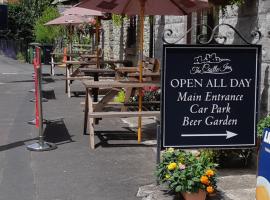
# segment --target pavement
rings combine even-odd
[[[68,98],[64,91],[63,69],[57,69],[55,78],[44,76],[44,96],[50,100],[42,105],[45,119],[55,121],[45,126],[44,132],[46,141],[56,143],[57,149],[45,152],[32,152],[27,150],[26,146],[34,142],[38,135],[38,131],[34,126],[26,123],[34,118],[34,104],[28,100],[33,98],[34,94],[28,91],[34,87],[32,75],[33,69],[32,65],[20,63],[0,55],[0,181],[0,200],[140,200],[153,199],[166,200],[175,198],[172,194],[168,194],[163,186],[155,186],[155,179],[154,175],[156,154],[155,141],[155,120],[151,118],[144,120],[143,137],[143,144],[138,144],[136,140],[136,119],[132,118],[123,120],[119,119],[104,119],[96,127],[96,150],[89,150],[89,139],[87,135],[83,135],[83,108],[80,103],[84,101],[84,96]],[[254,200],[256,176],[256,169],[252,167],[247,169],[238,168],[224,169],[219,170],[219,192],[217,196],[212,198],[228,200]],[[83,90],[83,86],[76,80],[72,86],[72,90]],[[43,72],[48,73],[49,67],[44,65]]]

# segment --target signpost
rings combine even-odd
[[[217,148],[254,147],[256,143],[256,125],[258,106],[258,94],[260,47],[256,45],[241,46],[233,45],[212,45],[208,46],[198,45],[164,45],[162,88],[162,120],[161,127],[163,143],[163,147],[170,147],[191,148],[198,147],[202,148],[206,147]]]

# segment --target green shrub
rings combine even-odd
[[[34,31],[36,42],[43,43],[47,43],[52,44],[56,38],[60,36],[62,31],[61,32],[61,27],[55,26],[45,26],[44,24],[60,16],[60,15],[56,8],[51,7],[47,7],[49,8],[46,8],[42,14],[42,15],[36,22],[34,27]]]
[[[16,59],[20,61],[21,62],[25,62],[25,56],[22,52],[18,52],[16,56]]]
[[[266,128],[270,127],[270,115],[266,117],[261,119],[257,124],[257,133],[258,137],[262,137],[264,128]]]
[[[114,99],[115,102],[124,103],[125,99],[125,91],[121,90],[123,91],[120,91]]]

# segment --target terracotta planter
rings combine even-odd
[[[206,198],[206,191],[201,190],[200,189],[198,193],[193,193],[183,192],[182,195],[183,196],[185,200],[205,200]]]

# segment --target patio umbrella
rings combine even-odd
[[[99,55],[98,55],[99,31],[100,27],[99,26],[99,17],[101,17],[105,15],[100,11],[90,9],[79,7],[73,7],[68,9],[63,12],[64,15],[72,15],[84,17],[93,17],[93,15],[96,19],[95,27],[96,31],[95,35],[96,41],[95,46],[96,44],[97,60],[97,66],[99,66]]]
[[[69,26],[73,26],[81,24],[90,22],[90,19],[86,17],[84,17],[77,15],[64,15],[62,16],[61,16],[46,23],[45,25],[60,25]]]
[[[71,37],[73,26],[74,26],[85,23],[91,23],[91,18],[87,17],[85,17],[77,15],[64,15],[57,18],[46,23],[45,25],[62,25],[68,27],[68,39],[69,45],[68,43],[69,49],[70,54],[72,51],[72,44]]]
[[[140,72],[139,81],[142,82],[143,60],[143,51],[144,23],[144,19],[145,15],[186,15],[194,11],[205,8],[209,6],[207,0],[85,0],[76,6],[86,8],[97,10],[104,12],[119,14],[136,15],[140,15],[140,30],[139,59],[139,68]],[[141,143],[141,128],[142,124],[141,117],[139,117],[138,122],[138,142]],[[142,92],[140,89],[139,94],[139,112],[143,111],[142,110]]]
[[[70,8],[65,10],[62,14],[65,15],[75,15],[87,17],[88,15],[88,17],[93,16],[103,16],[103,13],[99,11],[90,9],[88,9],[80,7],[72,7]]]

